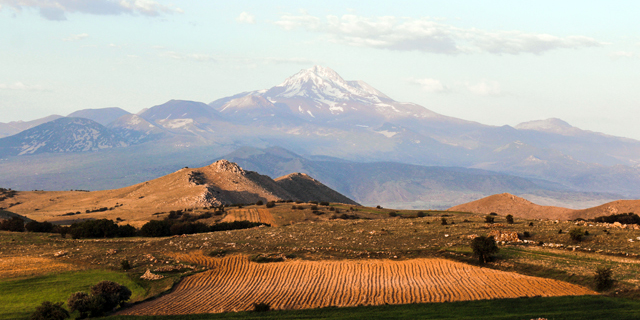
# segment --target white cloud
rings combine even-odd
[[[240,23],[254,24],[256,23],[255,16],[251,14],[246,12],[242,12],[236,19],[237,22]]]
[[[286,30],[301,28],[312,32],[316,32],[326,35],[329,41],[354,46],[359,46],[402,51],[418,51],[445,54],[455,54],[477,52],[486,52],[494,54],[513,54],[528,53],[539,54],[551,50],[571,48],[576,49],[580,48],[601,46],[605,44],[590,37],[580,36],[561,37],[545,34],[526,33],[518,31],[489,31],[472,28],[468,29],[460,28],[439,22],[433,19],[424,18],[418,19],[388,16],[368,18],[350,14],[339,17],[330,15],[323,19],[302,12],[297,15],[286,14],[281,16],[279,20],[274,23]]]
[[[410,79],[409,82],[413,84],[416,84],[422,87],[422,89],[428,92],[439,93],[445,92],[449,91],[449,88],[444,85],[440,81],[436,79],[427,78],[424,78],[420,79]]]
[[[502,94],[500,83],[493,81],[488,80],[484,80],[474,84],[466,84],[467,89],[472,93],[477,95],[488,96],[497,96]]]
[[[44,89],[41,86],[37,85],[31,85],[25,84],[21,82],[16,82],[12,84],[0,84],[0,89],[3,90],[7,90],[26,91],[40,91]]]
[[[630,58],[634,58],[636,57],[635,53],[626,51],[619,51],[615,52],[611,52],[610,57],[613,59]]]
[[[90,36],[86,33],[81,33],[83,34],[72,35],[66,38],[62,39],[64,41],[78,41],[86,38]]]
[[[66,20],[66,13],[81,13],[99,15],[138,14],[149,16],[157,16],[164,13],[182,13],[183,11],[179,8],[163,5],[155,1],[147,0],[0,0],[0,9],[4,9],[3,5],[9,7],[21,12],[24,8],[33,8],[39,10],[40,15],[45,19],[59,21]]]
[[[159,54],[162,57],[169,58],[177,60],[203,62],[219,62],[232,63],[244,65],[250,65],[281,64],[289,64],[312,65],[317,64],[317,61],[304,58],[285,58],[263,57],[252,58],[240,57],[235,56],[231,57],[218,56],[207,54],[186,54],[173,51],[166,51]]]

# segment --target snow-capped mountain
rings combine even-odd
[[[269,89],[249,92],[211,102],[211,106],[227,113],[236,113],[241,109],[245,109],[251,104],[252,109],[265,108],[280,104],[287,106],[290,114],[314,123],[323,122],[352,120],[353,124],[368,125],[381,125],[385,120],[410,117],[415,118],[448,118],[415,104],[397,102],[363,81],[346,81],[332,69],[320,66],[315,66],[309,69],[305,69],[288,78],[280,84]],[[247,97],[260,97],[264,99],[254,99],[248,101]],[[266,100],[272,104],[265,104]]]
[[[43,153],[56,153],[90,151],[118,147],[124,147],[129,144],[107,128],[92,120],[81,118],[74,118],[66,117],[45,123],[12,136],[0,139],[0,155],[5,156],[10,156]]]

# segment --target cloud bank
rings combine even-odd
[[[255,16],[251,14],[246,12],[242,12],[236,19],[237,22],[239,23],[254,24],[256,23]]]
[[[9,7],[19,12],[26,8],[30,8],[37,9],[42,17],[49,20],[60,21],[66,20],[66,13],[79,13],[99,15],[103,15],[138,14],[148,16],[156,16],[167,13],[181,13],[182,9],[164,5],[152,0],[0,0],[0,10]]]
[[[25,84],[21,82],[16,82],[12,84],[4,84],[0,83],[0,90],[6,90],[25,91],[40,91],[44,89],[41,86],[37,85],[31,85]]]
[[[303,12],[297,15],[282,15],[275,24],[286,30],[302,29],[325,35],[329,41],[354,46],[403,51],[417,51],[440,54],[454,54],[483,52],[494,54],[519,54],[524,53],[541,54],[548,51],[560,49],[575,49],[601,46],[605,44],[587,36],[572,36],[562,37],[546,34],[529,33],[518,31],[489,31],[473,28],[468,29],[460,28],[426,18],[418,19],[388,16],[382,17],[365,17],[354,15],[344,15],[340,17],[328,14],[324,19]]]

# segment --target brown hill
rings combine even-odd
[[[541,206],[533,203],[525,199],[507,193],[503,193],[487,197],[474,201],[449,208],[447,211],[454,211],[469,212],[487,214],[494,212],[500,215],[506,215],[510,214],[515,217],[537,219],[556,219],[565,220],[570,219],[570,214],[575,210],[560,207],[546,206]]]
[[[56,221],[60,222],[93,218],[120,218],[136,226],[151,219],[156,212],[215,206],[240,203],[245,204],[260,201],[296,200],[309,201],[317,194],[322,199],[312,199],[320,201],[356,203],[309,177],[305,179],[288,179],[284,177],[282,182],[277,182],[267,176],[244,170],[236,164],[225,160],[220,160],[210,165],[199,168],[184,168],[160,178],[119,189],[89,192],[83,191],[43,191],[17,192],[13,197],[0,202],[0,208],[11,208],[11,211],[39,221]]]
[[[358,203],[319,182],[308,175],[303,173],[293,173],[288,175],[275,179],[276,183],[291,194],[296,198],[302,201],[319,201],[334,202],[357,205]]]
[[[541,206],[519,197],[506,193],[490,196],[471,202],[449,208],[447,211],[456,211],[486,214],[493,212],[503,215],[511,214],[515,217],[537,219],[573,220],[578,218],[587,219],[592,219],[599,216],[606,216],[614,214],[627,213],[631,212],[636,213],[640,212],[640,200],[619,200],[611,202],[595,207],[577,210],[559,207],[549,206]]]
[[[633,213],[640,214],[640,200],[619,200],[607,203],[602,205],[586,209],[578,210],[574,210],[569,218],[573,219],[580,218],[587,219],[591,219],[600,216],[606,216],[615,214],[628,213]]]

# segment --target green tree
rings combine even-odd
[[[499,250],[493,237],[494,236],[479,236],[474,238],[471,244],[474,256],[478,258],[480,263],[483,264],[491,260],[492,255],[496,254]]]
[[[602,291],[608,289],[613,285],[612,272],[611,268],[609,267],[598,267],[595,274],[594,278],[596,282],[596,288],[598,291]]]
[[[585,232],[580,228],[573,228],[569,231],[569,235],[572,240],[577,241],[582,241],[584,236],[585,236]]]
[[[506,216],[506,220],[508,224],[512,224],[514,223],[514,219],[512,215],[510,214]]]

